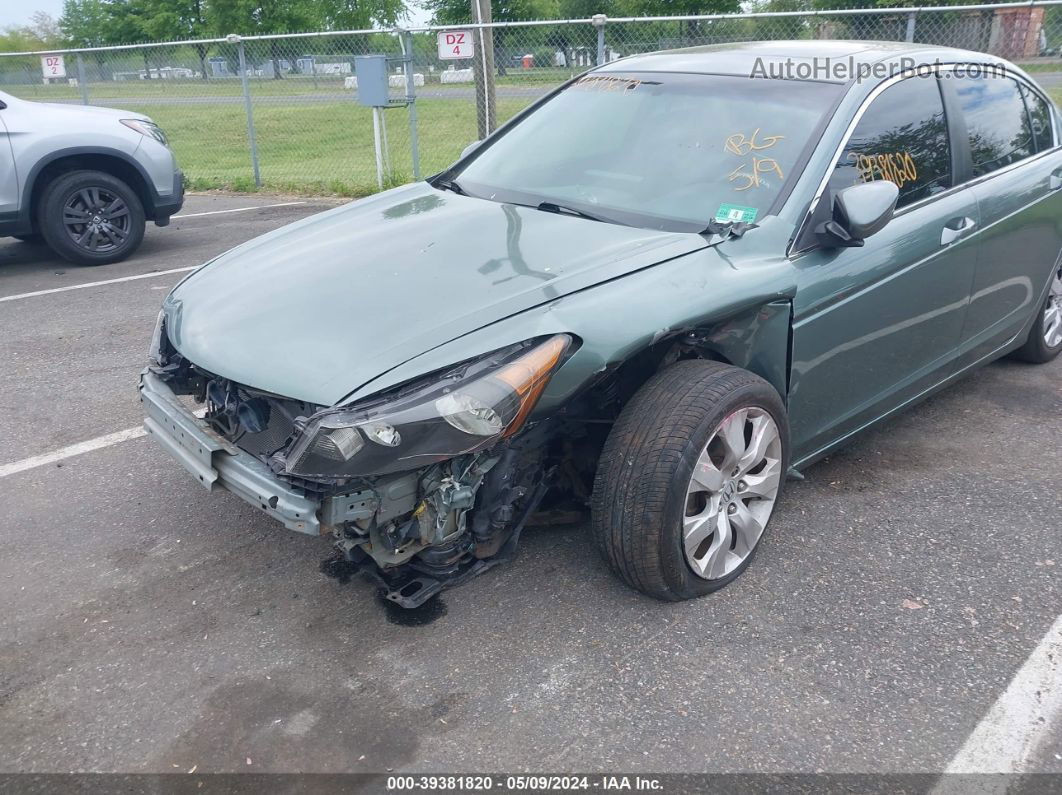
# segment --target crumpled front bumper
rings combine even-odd
[[[304,496],[279,480],[265,464],[237,447],[214,431],[205,421],[197,417],[181,402],[170,388],[148,368],[141,373],[140,388],[141,398],[146,410],[144,428],[208,490],[223,488],[263,511],[291,530],[310,535],[320,535],[323,529],[319,518],[320,502]]]

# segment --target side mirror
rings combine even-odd
[[[832,219],[821,224],[815,229],[816,237],[824,247],[830,248],[862,246],[866,238],[880,231],[892,218],[898,197],[898,188],[894,182],[882,180],[860,184],[839,191],[834,197]]]
[[[481,140],[476,140],[467,146],[463,149],[461,155],[461,159],[465,158],[468,155],[476,149],[481,144]]]

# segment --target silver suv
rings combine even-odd
[[[30,102],[0,92],[0,236],[13,236],[22,240],[43,240],[60,256],[82,265],[100,265],[122,260],[136,250],[143,238],[146,220],[165,227],[183,203],[183,178],[162,130],[146,116],[123,110],[86,106]]]

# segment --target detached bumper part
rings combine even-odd
[[[322,530],[318,515],[321,504],[298,493],[276,478],[267,466],[220,436],[186,407],[166,384],[148,369],[141,373],[140,391],[146,412],[144,428],[208,490],[222,488],[240,497],[246,502],[262,510],[291,530],[310,535],[320,535]]]

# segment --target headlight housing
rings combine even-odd
[[[122,124],[144,135],[152,138],[164,145],[168,146],[168,140],[163,130],[153,121],[142,119],[120,119]]]
[[[417,468],[489,447],[501,439],[516,432],[522,426],[571,345],[572,338],[562,333],[540,341],[518,344],[458,366],[382,398],[356,405],[322,411],[309,419],[285,458],[285,472],[301,477],[341,478],[350,476],[377,475]]]

